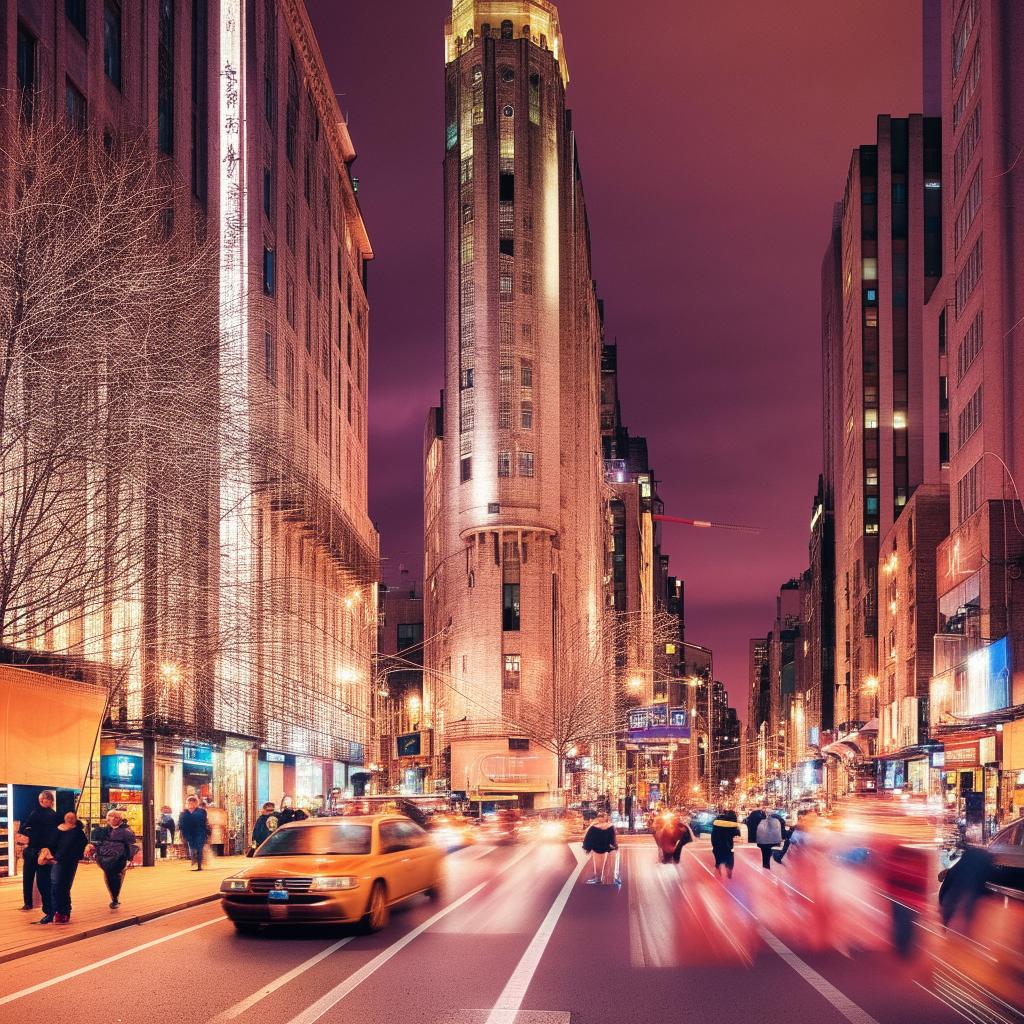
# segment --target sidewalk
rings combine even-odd
[[[36,907],[32,912],[22,911],[22,878],[5,879],[0,888],[0,963],[105,932],[135,924],[216,899],[221,880],[247,863],[245,857],[210,858],[202,873],[193,871],[186,860],[170,860],[149,868],[131,868],[126,876],[119,910],[109,910],[109,899],[100,869],[94,863],[81,863],[72,890],[73,912],[70,924],[37,924],[43,913],[39,905],[39,893],[35,892]]]

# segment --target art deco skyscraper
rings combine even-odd
[[[444,406],[440,432],[428,439],[426,524],[427,664],[437,683],[436,729],[451,745],[451,788],[524,794],[528,801],[557,787],[555,761],[540,722],[551,722],[553,706],[583,666],[601,667],[603,541],[602,470],[599,424],[600,317],[590,271],[589,238],[573,133],[564,102],[568,75],[556,7],[546,0],[455,0],[446,32],[445,207],[446,320]]]

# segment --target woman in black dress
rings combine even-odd
[[[590,826],[583,839],[583,850],[591,854],[594,875],[587,880],[587,884],[606,884],[604,878],[608,854],[617,850],[617,836],[615,828],[606,812],[602,812]]]

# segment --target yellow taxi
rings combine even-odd
[[[239,931],[253,931],[262,924],[285,923],[360,923],[373,932],[387,926],[391,907],[421,892],[433,900],[440,896],[442,851],[411,819],[393,813],[361,816],[311,819],[288,823],[271,834],[254,852],[251,864],[220,883],[221,908]]]

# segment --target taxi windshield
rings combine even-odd
[[[371,853],[371,825],[343,822],[326,825],[305,826],[296,828],[284,828],[272,833],[256,852],[257,857],[293,856],[358,855]]]

